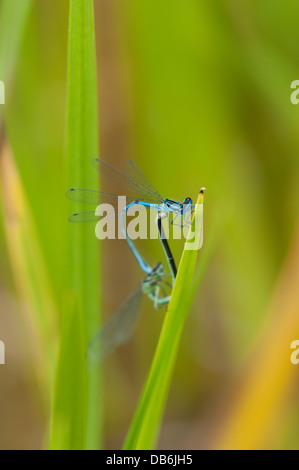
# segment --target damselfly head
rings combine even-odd
[[[188,197],[184,199],[183,204],[183,205],[187,205],[192,204],[192,199],[189,197]]]
[[[165,269],[163,263],[159,262],[153,268],[151,272],[151,273],[148,274],[144,280],[147,280],[148,282],[152,279],[154,279],[156,283],[157,281],[157,279],[165,274]]]
[[[164,265],[162,263],[158,263],[147,276],[143,279],[141,284],[142,290],[143,292],[147,294],[153,290],[161,281],[165,273]]]
[[[161,308],[165,307],[168,303],[170,299],[172,288],[172,284],[168,280],[168,278],[171,278],[171,275],[165,273],[164,265],[162,263],[158,263],[146,277],[142,280],[141,285],[142,292],[147,295],[149,299],[153,301],[155,309]]]

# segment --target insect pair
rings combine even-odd
[[[113,215],[120,215],[121,221],[121,230],[141,268],[147,274],[140,284],[127,298],[102,327],[90,343],[88,353],[91,362],[99,362],[108,356],[115,348],[128,341],[136,326],[139,316],[141,299],[145,293],[153,302],[156,309],[166,306],[170,299],[171,292],[177,271],[174,259],[163,230],[162,219],[173,213],[172,224],[182,226],[190,224],[192,208],[192,200],[188,196],[182,203],[166,198],[162,198],[158,192],[149,182],[138,167],[132,161],[128,162],[123,173],[102,160],[95,159],[94,164],[102,176],[114,183],[117,187],[118,194],[88,189],[72,188],[67,192],[67,197],[73,201],[95,205],[110,203],[113,210]],[[158,212],[156,220],[159,238],[162,244],[171,275],[166,273],[162,262],[153,267],[147,263],[128,235],[125,220],[125,215],[129,208],[138,205]],[[99,221],[95,211],[88,211],[74,214],[68,219],[72,222],[84,222]],[[118,214],[118,202],[120,194],[126,196],[127,206]]]

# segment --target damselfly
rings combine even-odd
[[[137,288],[132,291],[121,305],[103,325],[89,344],[88,349],[88,358],[90,363],[98,363],[102,361],[114,351],[118,347],[126,343],[132,335],[137,325],[140,314],[140,306],[141,300],[144,294],[148,296],[153,302],[156,309],[166,306],[170,300],[172,284],[169,280],[171,275],[165,273],[163,264],[159,262],[141,282]]]
[[[95,190],[88,189],[72,188],[67,191],[67,197],[73,201],[89,204],[97,205],[105,203],[111,204],[114,209],[114,214],[118,213],[118,198],[121,193],[126,197],[127,205],[121,212],[121,229],[132,251],[144,272],[151,274],[152,268],[142,257],[127,233],[125,221],[125,213],[132,205],[140,205],[154,210],[161,214],[168,214],[172,213],[174,217],[171,223],[173,224],[178,218],[180,227],[183,221],[188,224],[192,208],[192,199],[188,197],[181,203],[171,199],[162,198],[158,191],[151,185],[136,164],[131,161],[127,162],[124,173],[109,164],[99,159],[95,159],[94,163],[102,176],[114,182],[117,186],[118,194],[114,194]],[[99,217],[94,210],[71,215],[69,219],[72,222],[80,222],[97,221]]]

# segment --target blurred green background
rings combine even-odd
[[[298,260],[299,107],[290,104],[291,82],[299,78],[298,27],[299,3],[294,1],[236,0],[136,1],[95,0],[99,87],[100,139],[100,157],[121,169],[127,159],[134,159],[162,195],[179,200],[189,196],[195,199],[201,187],[206,186],[204,238],[206,243],[213,236],[212,255],[185,330],[159,443],[160,448],[254,447],[298,448],[298,390],[299,368],[290,365],[290,342],[299,338],[299,304],[295,292],[299,281]],[[65,193],[64,166],[68,14],[68,0],[34,0],[24,32],[13,76],[8,77],[6,104],[0,110],[40,243],[40,252],[46,267],[54,302],[59,308],[63,285],[64,234],[67,222],[64,216]],[[49,410],[43,404],[33,376],[35,358],[28,353],[28,339],[24,322],[24,302],[14,281],[13,253],[8,255],[4,226],[0,225],[0,339],[5,342],[7,364],[0,367],[0,448],[42,448],[47,437]],[[141,323],[132,341],[109,359],[104,368],[105,447],[112,449],[121,446],[149,367],[161,326],[163,313],[154,311],[146,300]],[[141,278],[141,273],[124,241],[104,241],[103,246],[104,317],[109,316]],[[152,264],[162,259],[163,254],[157,242],[143,242],[139,245]],[[178,261],[183,243],[174,240],[170,244]],[[23,0],[9,0],[18,6]],[[6,219],[1,208],[1,221]]]

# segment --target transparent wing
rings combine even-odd
[[[97,206],[100,204],[108,204],[112,207],[105,209],[105,217],[113,217],[118,215],[125,207],[127,205],[136,200],[137,199],[130,196],[126,196],[126,201],[121,201],[117,195],[110,193],[103,192],[95,190],[84,189],[78,188],[72,188],[66,192],[67,198],[75,202],[77,202]],[[91,222],[98,221],[100,216],[95,214],[95,210],[91,211],[86,211],[74,214],[69,217],[69,222]],[[141,209],[140,204],[137,208]]]
[[[93,162],[95,166],[103,177],[116,185],[118,194],[127,195],[135,199],[147,202],[159,204],[163,202],[163,200],[161,196],[145,178],[140,170],[136,170],[136,164],[134,167],[134,171],[129,172],[126,174],[100,159],[95,159]],[[128,168],[132,166],[129,162]],[[134,177],[134,172],[136,176],[136,180]]]
[[[102,361],[114,351],[118,347],[128,341],[132,335],[137,325],[140,314],[140,304],[142,297],[142,291],[140,286],[131,292],[125,301],[121,305],[104,324],[93,339],[90,341],[88,349],[88,357],[91,363],[98,363]]]
[[[93,205],[106,204],[104,203],[111,204],[114,208],[114,209],[118,210],[119,199],[121,196],[111,193],[94,190],[78,188],[70,188],[66,193],[67,198],[75,202]],[[137,199],[135,198],[131,196],[126,196],[126,203],[129,204]]]
[[[162,200],[162,198],[159,193],[152,185],[145,176],[137,165],[131,160],[126,163],[125,170],[125,175],[131,180],[137,182],[141,187],[146,188],[148,192],[156,196],[156,198]]]
[[[76,188],[70,188],[66,193],[67,198],[73,201],[81,203],[96,205],[103,203],[117,204],[118,200],[118,196],[114,194],[110,193],[103,192],[95,190]]]
[[[98,222],[100,217],[95,215],[95,211],[84,211],[86,212],[75,213],[70,216],[68,220],[73,223],[90,222]]]

